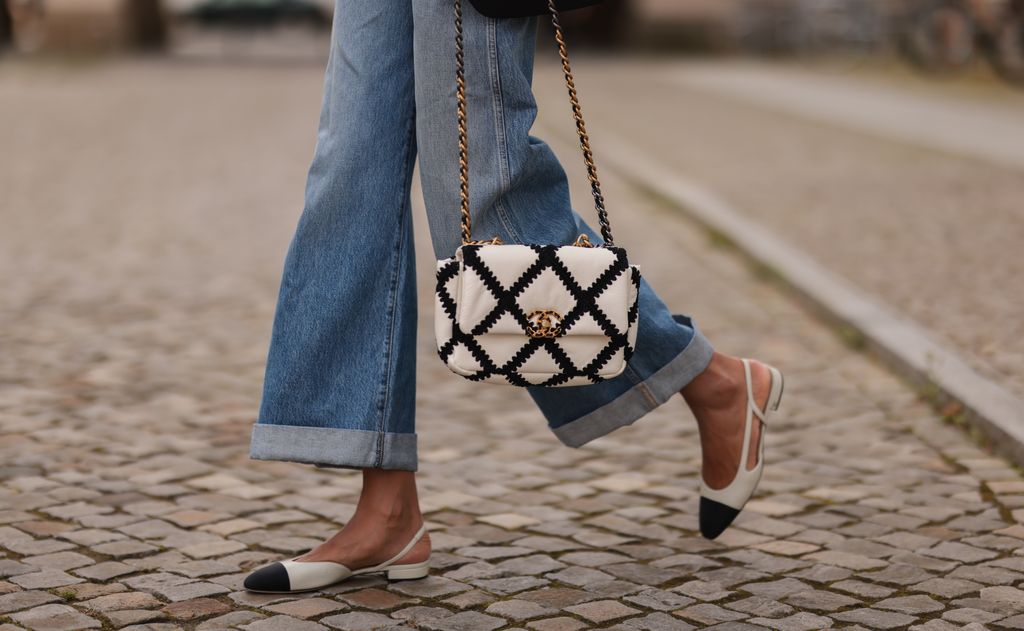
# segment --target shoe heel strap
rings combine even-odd
[[[390,559],[376,566],[378,568],[383,568],[391,565],[406,555],[418,542],[426,531],[426,526],[424,522],[412,538],[401,550],[401,551]]]

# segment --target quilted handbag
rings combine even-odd
[[[462,21],[462,0],[455,0],[457,109],[458,120],[462,243],[453,257],[437,262],[435,333],[439,355],[453,372],[473,380],[524,386],[567,386],[591,384],[615,377],[624,371],[635,347],[640,270],[629,263],[624,249],[615,247],[554,1],[548,3],[571,105],[601,227],[603,244],[593,244],[587,235],[581,235],[571,244],[504,244],[496,237],[488,241],[472,241],[469,196],[468,149]]]

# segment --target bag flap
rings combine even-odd
[[[612,247],[587,248],[570,246],[503,245],[471,245],[461,247],[457,255],[462,267],[456,320],[461,330],[472,335],[529,335],[530,328],[549,331],[554,338],[569,335],[588,335],[604,337],[628,333],[628,312],[636,297],[631,270],[623,250]]]

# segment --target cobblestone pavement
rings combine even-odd
[[[878,77],[867,73],[828,75],[730,63],[643,62],[579,59],[576,70],[591,126],[613,132],[700,183],[823,264],[903,312],[958,351],[982,373],[1024,396],[1024,291],[1017,290],[1024,275],[1024,259],[1017,254],[1024,239],[1024,179],[1020,170],[906,142],[900,138],[923,134],[922,121],[934,121],[936,144],[972,146],[979,155],[987,142],[994,154],[1024,134],[1024,95],[1005,86],[967,87],[911,78]],[[555,67],[542,72],[536,84],[548,100],[563,96]],[[863,108],[851,114],[852,103],[835,105],[848,92],[859,96]],[[953,130],[940,127],[953,121],[960,127]],[[595,150],[600,152],[601,135],[595,135]],[[891,131],[904,120],[905,131]],[[743,80],[756,73],[758,82]],[[795,103],[796,94],[809,98]],[[822,111],[806,112],[816,104]]]
[[[726,250],[608,173],[607,195],[619,213],[618,235],[673,306],[691,311],[718,347],[775,361],[788,373],[787,399],[769,434],[769,464],[761,491],[731,530],[715,543],[696,535],[699,450],[693,423],[678,399],[633,426],[576,451],[558,445],[521,390],[469,384],[446,372],[430,350],[429,313],[424,313],[420,363],[421,496],[436,550],[429,579],[388,584],[371,576],[308,596],[254,596],[239,588],[248,569],[305,549],[340,526],[352,512],[358,486],[357,473],[247,460],[247,440],[255,410],[280,263],[298,211],[304,173],[312,147],[321,78],[319,67],[253,67],[138,62],[69,67],[0,67],[0,101],[9,124],[0,128],[0,187],[3,197],[0,267],[5,283],[0,317],[0,631],[82,629],[304,631],[387,628],[450,631],[620,629],[1020,629],[1024,621],[1024,479],[1004,461],[989,456],[941,421],[905,386],[863,355],[854,353]],[[421,247],[421,271],[429,276],[431,253]]]

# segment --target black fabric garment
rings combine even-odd
[[[548,5],[547,0],[470,0],[476,10],[488,17],[499,18],[514,18],[548,14]],[[556,5],[560,11],[572,10],[600,4],[604,0],[557,0]]]

